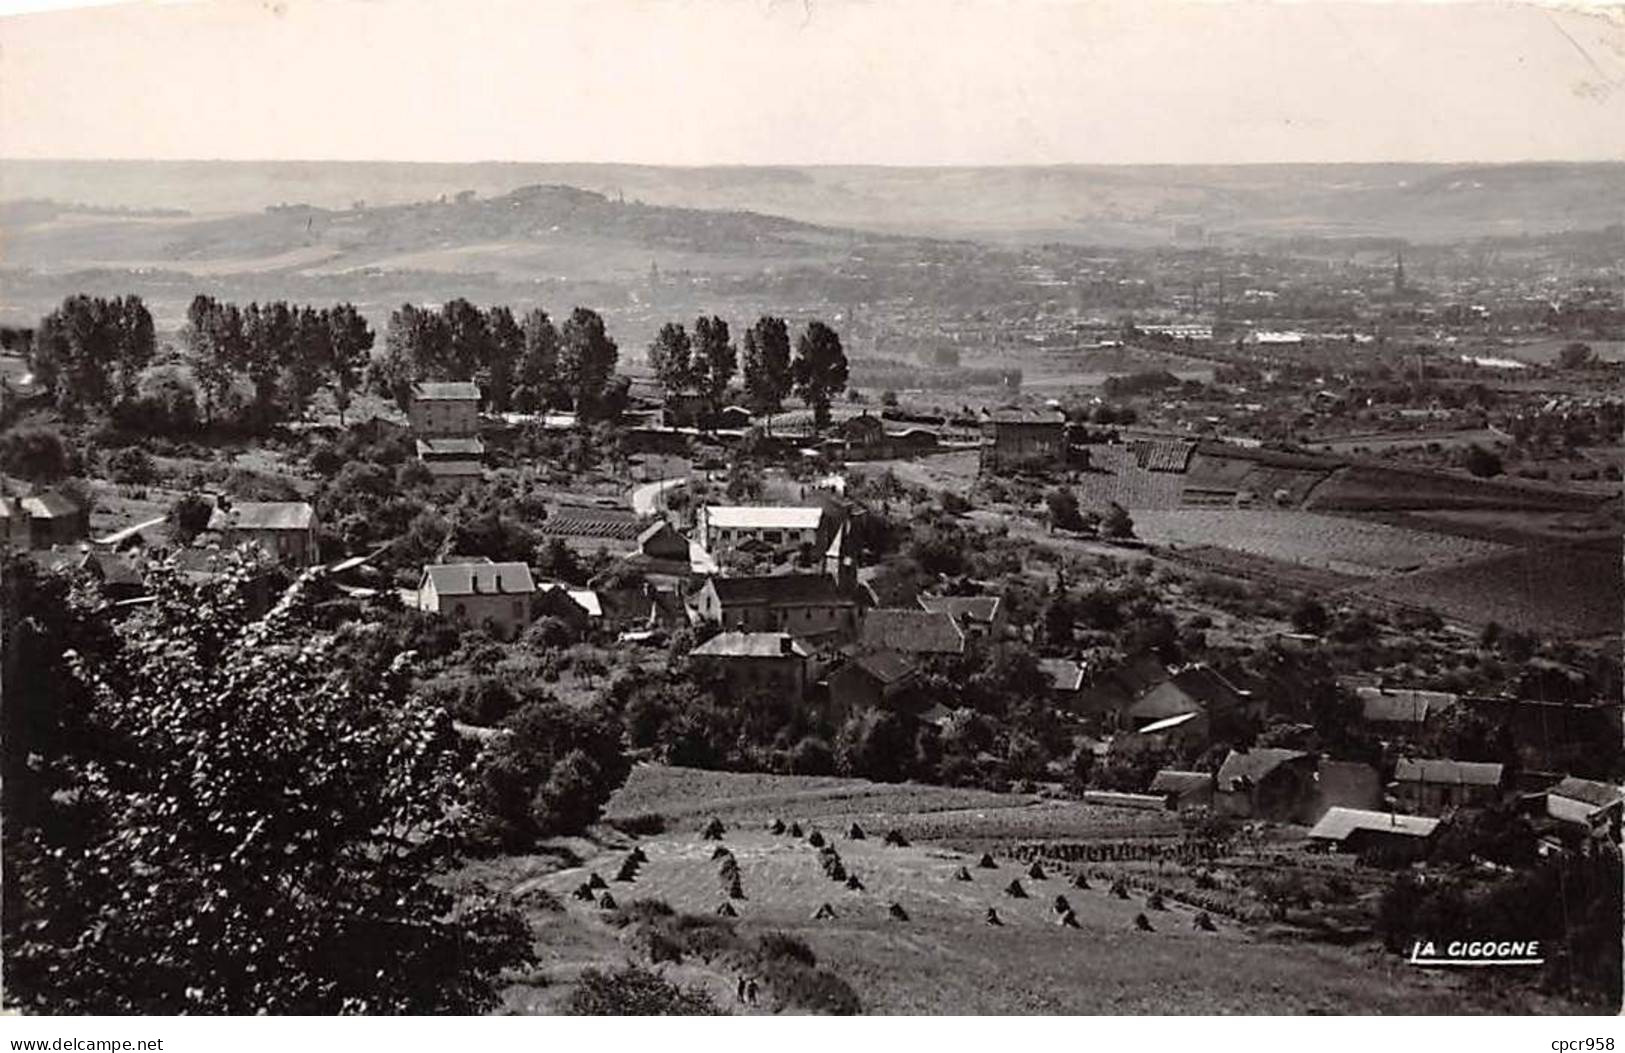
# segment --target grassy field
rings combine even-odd
[[[722,843],[738,860],[744,899],[732,900],[741,936],[784,930],[805,940],[825,966],[857,990],[867,1013],[1451,1013],[1499,1007],[1462,977],[1423,973],[1372,947],[1340,947],[1277,939],[1272,933],[1216,917],[1217,933],[1196,930],[1191,909],[1173,901],[1167,910],[1151,910],[1140,892],[1119,900],[1099,881],[1088,891],[1070,887],[1061,868],[1034,880],[1006,856],[990,871],[949,843],[961,835],[983,839],[1146,837],[1170,828],[1166,814],[1039,801],[1033,797],[911,786],[882,786],[849,779],[737,775],[643,766],[610,805],[613,815],[658,811],[672,821],[666,832],[641,838],[573,839],[554,857],[520,857],[476,866],[477,874],[530,906],[542,962],[512,981],[505,1000],[509,1012],[558,1012],[581,970],[639,957],[629,930],[615,926],[615,913],[571,897],[570,892],[597,872],[621,908],[639,899],[661,900],[680,912],[711,916],[726,898],[710,842],[697,831],[715,813],[728,825]],[[855,891],[823,874],[816,849],[800,838],[772,835],[764,825],[776,816],[820,829],[864,887]],[[690,959],[661,967],[673,981],[705,987],[730,1006],[735,971],[729,961]],[[616,870],[634,842],[650,859],[633,881],[615,881]],[[1079,925],[1061,928],[1052,902],[1065,894]],[[906,847],[886,846],[880,836],[891,827],[916,830]],[[870,816],[862,841],[845,836],[854,815]],[[1012,899],[1003,889],[1019,873],[1030,898]],[[538,889],[558,899],[563,908],[533,905]],[[1155,931],[1137,931],[1133,918],[1145,911]],[[1562,1010],[1525,998],[1522,1011]],[[813,914],[827,902],[836,917],[814,921]],[[988,907],[998,910],[1003,927],[985,924]],[[894,902],[908,913],[905,921],[889,914]],[[973,875],[969,882],[954,879],[961,865]]]
[[[1447,566],[1500,553],[1504,548],[1492,542],[1435,534],[1334,516],[1291,510],[1189,508],[1169,510],[1140,510],[1134,516],[1136,535],[1153,544],[1185,546],[1209,545],[1354,576],[1368,577],[1427,567]]]
[[[1306,506],[1321,511],[1370,511],[1468,509],[1502,509],[1526,511],[1583,511],[1597,506],[1598,496],[1531,484],[1525,484],[1385,466],[1358,464],[1339,470],[1313,492]]]
[[[1618,636],[1622,631],[1621,597],[1625,592],[1620,543],[1618,538],[1580,545],[1547,545],[1515,550],[1468,563],[1401,576],[1361,587],[1361,592],[1401,603],[1430,607],[1447,616],[1474,623],[1498,622],[1511,627],[1566,639]]]

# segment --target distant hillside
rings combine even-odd
[[[471,191],[491,198],[531,184],[564,184],[651,205],[764,213],[826,226],[931,236],[1130,245],[1167,244],[1177,225],[1220,241],[1298,234],[1400,237],[1420,243],[1598,228],[1625,221],[1625,164],[1133,166],[1078,166],[987,168],[761,167],[683,168],[618,165],[175,162],[0,162],[0,199],[45,198],[117,207],[183,209],[196,213],[255,211],[274,204],[301,204],[344,211],[360,200],[375,208]]]

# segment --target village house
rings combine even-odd
[[[662,519],[648,525],[636,538],[638,553],[652,560],[666,560],[687,565],[690,560],[690,542],[668,522]]]
[[[1222,814],[1240,818],[1253,818],[1289,822],[1307,822],[1313,820],[1317,794],[1315,756],[1304,751],[1274,748],[1254,748],[1244,751],[1231,750],[1220,767],[1215,784],[1215,809]]]
[[[1148,789],[1149,794],[1163,796],[1171,808],[1179,809],[1203,807],[1210,807],[1213,799],[1214,777],[1211,773],[1165,769],[1157,772]]]
[[[727,631],[716,636],[690,651],[690,660],[720,673],[735,698],[764,694],[800,700],[805,691],[808,661],[812,652],[805,643],[786,632],[749,632]]]
[[[827,679],[828,718],[837,723],[854,712],[888,705],[917,680],[917,669],[908,657],[890,650],[856,655],[830,673]]]
[[[408,417],[413,434],[425,437],[450,436],[472,436],[478,433],[480,393],[478,386],[472,382],[424,382],[413,385],[408,410]]]
[[[415,441],[418,460],[431,472],[437,489],[451,489],[482,478],[484,473],[483,462],[485,454],[484,443],[476,436],[452,436],[435,438],[420,438]]]
[[[753,632],[789,632],[801,636],[851,636],[857,628],[858,604],[853,595],[840,589],[836,582],[824,574],[790,574],[784,575],[709,578],[690,600],[698,620],[730,630]]]
[[[1123,716],[1136,699],[1169,678],[1169,670],[1153,657],[1143,654],[1122,664],[1104,668],[1085,667],[1085,682],[1072,711],[1076,715],[1110,728],[1118,727]]]
[[[89,513],[55,490],[46,490],[23,498],[0,496],[0,540],[16,549],[46,549],[56,545],[72,545],[85,538],[89,529]]]
[[[1410,858],[1420,858],[1426,854],[1431,839],[1440,823],[1438,819],[1340,807],[1333,807],[1315,823],[1307,835],[1311,842],[1322,848],[1356,854],[1376,850],[1388,855]]]
[[[819,506],[704,506],[699,511],[696,525],[697,539],[706,551],[719,556],[747,542],[753,542],[770,550],[817,545],[825,518],[824,509]]]
[[[225,545],[234,546],[245,543],[255,543],[266,553],[279,561],[298,566],[312,566],[319,562],[318,525],[314,508],[307,502],[262,502],[236,501],[222,495],[217,501],[207,525],[208,530],[217,533]]]
[[[1470,762],[1445,759],[1420,759],[1402,758],[1397,761],[1392,788],[1395,799],[1402,807],[1415,814],[1438,816],[1457,807],[1485,807],[1500,800],[1505,775],[1504,766],[1498,763]]]
[[[1166,679],[1152,687],[1126,708],[1122,722],[1123,726],[1138,728],[1184,713],[1203,712],[1218,724],[1242,715],[1261,717],[1262,703],[1239,689],[1226,678],[1207,666],[1195,665],[1174,672]]]
[[[1568,776],[1548,789],[1545,796],[1546,812],[1549,817],[1560,822],[1575,825],[1589,832],[1608,837],[1617,842],[1620,837],[1622,810],[1625,806],[1625,788],[1609,783]]]
[[[496,563],[486,560],[481,562],[451,563],[427,566],[423,569],[417,592],[418,608],[423,611],[448,617],[473,625],[489,625],[496,636],[512,640],[532,622],[532,598],[536,589],[529,567],[517,562]]]
[[[1386,738],[1413,738],[1458,704],[1459,696],[1449,692],[1369,686],[1356,687],[1355,693],[1361,705],[1363,720],[1378,734]]]
[[[983,472],[1019,467],[1057,468],[1066,466],[1068,456],[1067,424],[1065,414],[1057,410],[1037,410],[1013,408],[1003,408],[982,412],[981,423],[980,465]]]
[[[917,598],[921,608],[930,612],[948,614],[968,636],[990,637],[995,638],[1001,635],[1004,625],[1004,606],[999,596],[932,596],[922,595]]]
[[[1084,689],[1086,669],[1081,663],[1066,659],[1054,658],[1040,658],[1037,663],[1040,671],[1049,679],[1048,697],[1056,707],[1068,712],[1077,712]]]
[[[1208,714],[1198,711],[1178,714],[1146,725],[1140,729],[1115,733],[1110,739],[1109,754],[1118,759],[1131,760],[1150,752],[1167,753],[1182,757],[1187,757],[1203,750],[1211,740],[1211,723]]]
[[[865,612],[859,632],[858,649],[864,652],[890,651],[910,655],[957,655],[965,653],[965,634],[947,614],[910,609],[875,608]]]

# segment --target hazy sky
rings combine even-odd
[[[1507,4],[1066,2],[1057,0],[173,0],[0,18],[0,154],[7,157],[603,161],[688,164],[843,163],[917,164],[1625,159],[1625,7],[1584,12]],[[21,0],[21,6],[58,7],[62,0]]]

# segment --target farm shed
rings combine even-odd
[[[1439,819],[1339,807],[1334,807],[1314,825],[1307,835],[1311,841],[1346,852],[1361,852],[1371,849],[1381,849],[1419,857],[1427,851],[1428,843],[1439,825]]]
[[[1237,817],[1306,822],[1313,816],[1316,794],[1316,757],[1304,751],[1274,748],[1255,748],[1244,751],[1230,750],[1218,772],[1215,790],[1215,806],[1221,813]]]
[[[1495,802],[1501,797],[1505,766],[1497,763],[1471,762],[1443,759],[1420,759],[1402,758],[1396,763],[1393,788],[1397,800],[1413,813],[1436,816],[1456,807],[1483,807]]]
[[[1213,799],[1214,777],[1211,773],[1165,769],[1157,772],[1147,792],[1165,797],[1171,807],[1177,808],[1208,807]]]

